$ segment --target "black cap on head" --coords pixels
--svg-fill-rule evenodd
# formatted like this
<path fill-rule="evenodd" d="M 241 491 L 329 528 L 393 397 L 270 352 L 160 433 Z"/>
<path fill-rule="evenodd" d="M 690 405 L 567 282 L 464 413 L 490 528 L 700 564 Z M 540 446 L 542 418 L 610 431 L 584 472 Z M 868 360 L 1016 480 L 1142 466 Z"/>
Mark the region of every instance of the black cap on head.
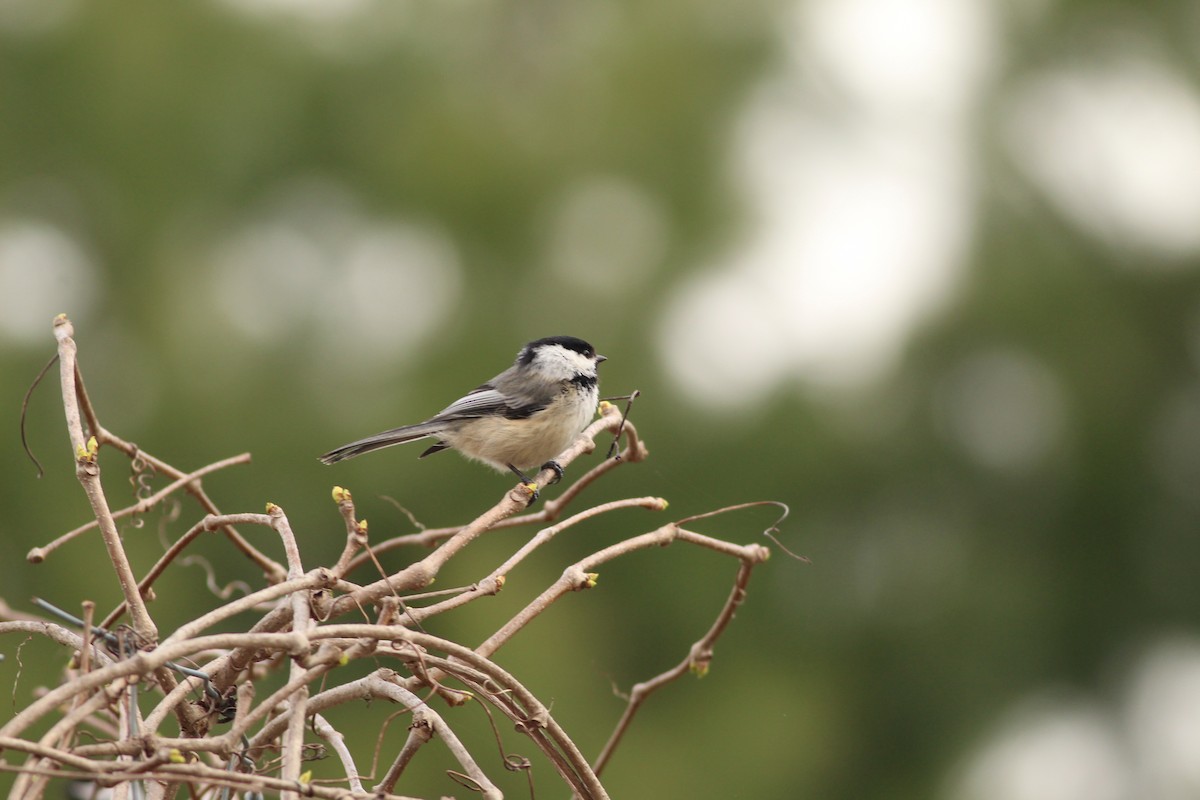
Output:
<path fill-rule="evenodd" d="M 536 340 L 525 345 L 518 357 L 518 362 L 524 365 L 529 364 L 532 360 L 535 352 L 541 345 L 558 345 L 566 349 L 572 350 L 589 358 L 595 357 L 594 348 L 587 342 L 576 337 L 568 336 L 553 336 Z"/>

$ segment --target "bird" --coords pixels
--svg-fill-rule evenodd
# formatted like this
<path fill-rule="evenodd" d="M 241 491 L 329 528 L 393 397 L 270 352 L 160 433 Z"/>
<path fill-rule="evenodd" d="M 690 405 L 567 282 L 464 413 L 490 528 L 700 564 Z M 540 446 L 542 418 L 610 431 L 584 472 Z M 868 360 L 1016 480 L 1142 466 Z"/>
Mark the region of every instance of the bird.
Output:
<path fill-rule="evenodd" d="M 582 431 L 595 414 L 599 398 L 597 366 L 606 360 L 587 341 L 571 336 L 551 336 L 529 342 L 520 349 L 512 365 L 423 422 L 393 428 L 334 449 L 318 457 L 324 464 L 333 464 L 374 450 L 428 438 L 437 441 L 418 456 L 422 458 L 449 448 L 501 472 L 509 470 L 532 489 L 530 504 L 536 500 L 538 487 L 525 471 L 536 467 L 554 471 L 553 485 L 563 477 L 563 468 L 554 460 Z"/>

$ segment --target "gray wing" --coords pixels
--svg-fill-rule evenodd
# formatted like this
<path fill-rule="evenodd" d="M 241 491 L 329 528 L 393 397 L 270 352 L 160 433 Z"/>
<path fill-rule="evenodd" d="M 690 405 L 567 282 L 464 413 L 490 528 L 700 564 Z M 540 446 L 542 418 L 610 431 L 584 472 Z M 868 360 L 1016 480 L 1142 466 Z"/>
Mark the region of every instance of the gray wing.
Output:
<path fill-rule="evenodd" d="M 474 418 L 504 413 L 507 407 L 505 396 L 489 384 L 484 384 L 448 406 L 430 420 L 452 420 Z"/>
<path fill-rule="evenodd" d="M 500 415 L 513 419 L 524 418 L 546 407 L 558 393 L 558 387 L 545 385 L 535 388 L 528 386 L 528 381 L 517 380 L 515 368 L 510 368 L 453 403 L 430 420 L 430 422 Z"/>
<path fill-rule="evenodd" d="M 371 451 L 428 437 L 437 437 L 447 422 L 496 415 L 512 419 L 525 418 L 546 407 L 558 393 L 557 386 L 544 386 L 539 390 L 531 390 L 516 378 L 516 368 L 510 368 L 453 403 L 438 414 L 422 423 L 392 429 L 345 445 L 320 456 L 321 461 L 330 464 Z M 422 456 L 444 449 L 448 446 L 440 442 L 424 452 Z"/>

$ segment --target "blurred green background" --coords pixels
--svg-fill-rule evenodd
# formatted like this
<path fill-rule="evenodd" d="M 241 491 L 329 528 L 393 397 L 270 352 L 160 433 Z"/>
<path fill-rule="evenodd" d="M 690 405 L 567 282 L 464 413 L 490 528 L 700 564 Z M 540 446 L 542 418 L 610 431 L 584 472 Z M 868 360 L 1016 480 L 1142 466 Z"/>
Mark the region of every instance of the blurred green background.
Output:
<path fill-rule="evenodd" d="M 184 470 L 248 450 L 254 461 L 205 480 L 223 511 L 259 511 L 269 499 L 287 510 L 310 567 L 335 560 L 344 536 L 328 489 L 351 487 L 376 539 L 411 529 L 388 495 L 431 526 L 459 523 L 492 504 L 512 482 L 448 456 L 417 462 L 417 448 L 391 450 L 329 468 L 314 456 L 345 441 L 426 416 L 506 365 L 525 340 L 563 332 L 587 338 L 605 355 L 604 393 L 644 392 L 632 414 L 653 455 L 597 484 L 588 500 L 661 494 L 678 517 L 758 498 L 789 503 L 782 539 L 814 564 L 777 557 L 760 570 L 707 678 L 669 687 L 645 709 L 605 777 L 613 797 L 892 798 L 971 800 L 1154 800 L 1200 796 L 1200 96 L 1200 10 L 1194 2 L 903 0 L 426 3 L 391 0 L 195 0 L 179 3 L 0 0 L 0 419 L 9 429 L 0 452 L 3 599 L 22 610 L 35 593 L 69 609 L 117 601 L 98 538 L 88 536 L 32 567 L 24 553 L 90 518 L 73 469 L 54 376 L 33 396 L 27 433 L 48 474 L 38 481 L 18 442 L 21 396 L 52 351 L 51 317 L 66 311 L 75 323 L 83 372 L 104 425 Z M 677 663 L 722 605 L 735 565 L 678 546 L 609 565 L 596 591 L 568 598 L 498 657 L 546 701 L 589 756 L 597 753 L 623 706 L 611 693 Z M 574 530 L 512 576 L 503 596 L 430 630 L 476 642 L 582 555 L 667 519 L 627 511 Z M 5 638 L 0 682 L 17 706 L 59 673 L 63 651 Z M 212 602 L 199 563 L 173 571 L 152 608 L 164 633 Z M 139 572 L 201 514 L 187 501 L 124 532 Z M 484 539 L 438 579 L 442 587 L 470 583 L 529 535 L 511 530 Z M 461 796 L 435 743 L 405 793 Z M 696 524 L 702 531 L 749 543 L 774 519 L 765 509 Z M 501 772 L 479 710 L 450 712 L 487 770 Z M 225 582 L 258 578 L 216 538 L 197 544 Z M 385 707 L 333 715 L 368 753 Z M 101 459 L 112 504 L 131 502 L 128 462 L 107 452 Z M 543 761 L 536 774 L 542 793 L 557 781 Z M 264 531 L 246 531 L 271 554 L 279 547 Z M 403 741 L 398 720 L 383 752 Z"/>

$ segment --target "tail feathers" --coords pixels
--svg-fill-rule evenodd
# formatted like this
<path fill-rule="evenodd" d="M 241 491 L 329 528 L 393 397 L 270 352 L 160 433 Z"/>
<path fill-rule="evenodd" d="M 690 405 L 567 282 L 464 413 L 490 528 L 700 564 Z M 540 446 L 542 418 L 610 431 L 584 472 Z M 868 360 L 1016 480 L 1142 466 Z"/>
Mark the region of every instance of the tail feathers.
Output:
<path fill-rule="evenodd" d="M 413 441 L 435 435 L 439 432 L 440 425 L 429 423 L 422 423 L 390 430 L 341 446 L 320 456 L 319 460 L 326 464 L 331 464 L 382 448 Z"/>

